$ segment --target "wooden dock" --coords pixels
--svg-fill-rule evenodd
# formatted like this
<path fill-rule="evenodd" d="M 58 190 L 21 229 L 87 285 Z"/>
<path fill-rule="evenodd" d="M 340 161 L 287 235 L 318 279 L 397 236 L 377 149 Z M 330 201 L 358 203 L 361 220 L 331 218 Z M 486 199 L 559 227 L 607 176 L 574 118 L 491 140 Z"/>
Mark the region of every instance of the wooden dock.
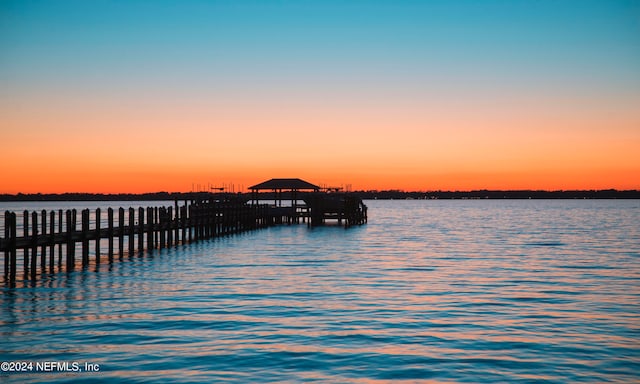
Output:
<path fill-rule="evenodd" d="M 4 281 L 14 285 L 18 274 L 18 264 L 22 264 L 21 272 L 24 280 L 36 281 L 38 274 L 51 273 L 64 270 L 71 271 L 80 266 L 84 268 L 91 263 L 98 265 L 104 260 L 112 263 L 115 255 L 121 259 L 125 255 L 165 248 L 196 241 L 254 230 L 280 224 L 289 224 L 308 221 L 309 226 L 322 225 L 328 219 L 336 219 L 346 227 L 366 223 L 366 207 L 359 199 L 356 205 L 347 198 L 341 207 L 328 210 L 323 198 L 317 193 L 308 206 L 285 207 L 254 203 L 248 204 L 240 199 L 218 200 L 213 197 L 196 201 L 186 201 L 181 206 L 177 200 L 173 206 L 108 209 L 83 210 L 25 211 L 19 214 L 7 210 L 4 214 L 4 233 L 0 240 L 0 252 L 4 253 Z M 20 250 L 23 257 L 17 257 Z"/>

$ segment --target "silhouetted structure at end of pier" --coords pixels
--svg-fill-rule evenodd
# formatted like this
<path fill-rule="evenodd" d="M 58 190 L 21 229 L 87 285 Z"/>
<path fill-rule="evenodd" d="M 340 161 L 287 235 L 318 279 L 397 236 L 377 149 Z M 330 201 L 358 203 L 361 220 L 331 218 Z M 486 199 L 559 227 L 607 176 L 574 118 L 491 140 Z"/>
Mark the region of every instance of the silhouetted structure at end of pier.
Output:
<path fill-rule="evenodd" d="M 367 207 L 363 202 L 361 198 L 354 194 L 341 192 L 334 188 L 324 190 L 318 186 L 297 178 L 279 178 L 268 180 L 248 188 L 252 191 L 251 198 L 251 203 L 256 204 L 260 201 L 267 201 L 270 197 L 273 202 L 272 208 L 278 212 L 277 216 L 288 223 L 306 221 L 311 226 L 323 225 L 329 220 L 336 220 L 339 225 L 344 224 L 345 228 L 355 225 L 361 225 L 367 222 Z"/>

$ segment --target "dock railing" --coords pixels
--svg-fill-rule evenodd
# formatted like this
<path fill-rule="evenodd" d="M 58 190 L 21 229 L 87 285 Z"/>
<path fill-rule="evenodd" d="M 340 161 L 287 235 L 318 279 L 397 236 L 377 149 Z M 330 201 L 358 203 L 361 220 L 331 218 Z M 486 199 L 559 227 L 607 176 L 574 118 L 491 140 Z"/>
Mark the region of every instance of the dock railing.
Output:
<path fill-rule="evenodd" d="M 99 264 L 104 256 L 111 262 L 116 254 L 121 258 L 126 254 L 164 248 L 180 244 L 257 229 L 276 224 L 266 205 L 249 205 L 238 202 L 186 202 L 181 206 L 176 202 L 175 206 L 108 209 L 104 212 L 99 208 L 93 210 L 85 209 L 79 211 L 75 209 L 61 210 L 24 211 L 19 214 L 9 211 L 4 211 L 3 235 L 0 239 L 0 251 L 4 253 L 4 280 L 15 281 L 20 260 L 25 279 L 35 279 L 38 271 L 42 273 L 63 270 L 71 271 L 78 266 L 86 267 L 90 262 L 90 254 L 95 264 Z M 23 257 L 17 257 L 20 250 Z"/>

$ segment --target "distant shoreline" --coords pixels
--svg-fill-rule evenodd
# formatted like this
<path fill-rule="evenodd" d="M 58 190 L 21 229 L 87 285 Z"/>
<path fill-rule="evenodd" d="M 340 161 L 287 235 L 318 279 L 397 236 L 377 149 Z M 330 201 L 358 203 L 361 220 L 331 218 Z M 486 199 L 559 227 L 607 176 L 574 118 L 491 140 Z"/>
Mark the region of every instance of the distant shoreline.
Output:
<path fill-rule="evenodd" d="M 555 191 L 533 190 L 484 190 L 462 191 L 413 191 L 385 190 L 353 191 L 353 193 L 366 200 L 379 199 L 514 199 L 640 199 L 640 190 L 621 190 L 610 189 L 606 190 L 565 190 Z M 58 194 L 0 194 L 0 201 L 4 202 L 17 201 L 146 201 L 169 200 L 191 200 L 209 196 L 206 192 L 155 192 L 138 194 L 125 193 L 121 194 L 66 193 Z M 231 196 L 229 195 L 250 199 L 251 193 L 238 193 L 232 194 L 228 193 L 222 195 Z M 261 194 L 261 199 L 273 199 L 272 193 Z"/>

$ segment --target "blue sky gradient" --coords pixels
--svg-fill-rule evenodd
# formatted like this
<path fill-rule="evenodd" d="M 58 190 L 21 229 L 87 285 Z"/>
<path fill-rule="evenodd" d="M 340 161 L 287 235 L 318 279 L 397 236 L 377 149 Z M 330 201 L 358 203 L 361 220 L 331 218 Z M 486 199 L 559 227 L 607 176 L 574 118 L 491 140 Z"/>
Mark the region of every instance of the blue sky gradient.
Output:
<path fill-rule="evenodd" d="M 574 134 L 581 131 L 595 142 L 603 138 L 589 132 L 606 130 L 626 142 L 639 140 L 635 125 L 640 107 L 640 1 L 497 1 L 384 1 L 380 0 L 270 1 L 20 1 L 6 0 L 0 3 L 0 109 L 5 115 L 0 131 L 9 143 L 19 142 L 26 135 L 62 129 L 54 124 L 27 122 L 29 114 L 51 119 L 61 116 L 74 133 L 97 121 L 112 121 L 113 129 L 125 139 L 127 134 L 116 126 L 125 124 L 151 130 L 158 121 L 174 121 L 174 126 L 156 127 L 158 134 L 170 134 L 172 128 L 196 137 L 206 130 L 242 132 L 257 141 L 248 144 L 258 146 L 261 126 L 296 125 L 303 127 L 311 120 L 324 122 L 330 135 L 349 130 L 354 144 L 373 131 L 376 139 L 366 143 L 372 148 L 385 142 L 396 149 L 381 148 L 360 155 L 372 156 L 399 153 L 404 142 L 379 131 L 392 128 L 396 135 L 415 135 L 419 141 L 438 130 L 448 130 L 457 135 L 476 135 L 496 123 L 495 142 L 502 142 L 507 124 L 517 137 L 571 126 Z M 434 160 L 421 157 L 419 148 L 410 148 L 406 161 L 426 165 Z M 622 160 L 626 167 L 640 168 L 637 157 L 629 154 Z M 596 147 L 592 145 L 582 148 L 582 159 L 602 161 L 586 153 Z M 74 113 L 81 110 L 94 116 L 72 122 Z M 624 122 L 602 125 L 610 116 L 624 116 Z M 502 112 L 512 117 L 500 127 L 495 121 Z M 524 143 L 516 141 L 495 147 L 496 151 Z M 478 125 L 445 116 L 467 116 Z M 188 115 L 191 124 L 180 126 L 180 119 Z M 385 127 L 367 128 L 381 121 L 389 122 Z M 570 148 L 571 137 L 558 137 Z M 462 157 L 467 149 L 451 147 Z M 288 134 L 291 128 L 281 129 L 274 134 Z M 227 147 L 237 145 L 224 135 Z M 536 116 L 542 116 L 542 121 L 529 124 Z M 620 151 L 612 144 L 605 151 Z"/>

